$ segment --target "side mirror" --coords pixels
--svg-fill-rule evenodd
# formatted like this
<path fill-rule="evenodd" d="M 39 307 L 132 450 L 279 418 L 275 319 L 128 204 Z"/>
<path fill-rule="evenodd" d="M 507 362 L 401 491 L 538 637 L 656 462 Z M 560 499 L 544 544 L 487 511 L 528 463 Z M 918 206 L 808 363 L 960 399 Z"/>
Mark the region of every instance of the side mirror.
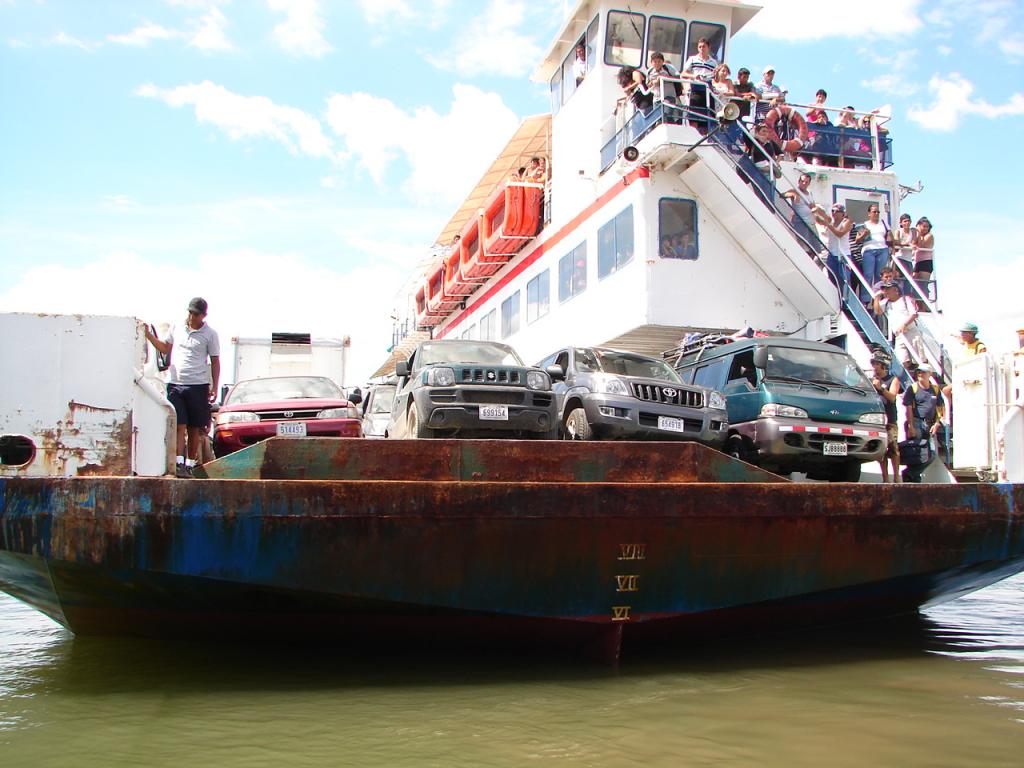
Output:
<path fill-rule="evenodd" d="M 765 346 L 759 346 L 754 350 L 753 357 L 753 362 L 755 367 L 762 370 L 766 368 L 768 360 L 768 348 Z"/>
<path fill-rule="evenodd" d="M 551 364 L 545 368 L 545 370 L 553 381 L 560 381 L 565 379 L 565 371 L 561 365 Z"/>
<path fill-rule="evenodd" d="M 397 377 L 402 378 L 406 378 L 409 374 L 409 369 L 407 361 L 397 361 L 395 372 Z"/>

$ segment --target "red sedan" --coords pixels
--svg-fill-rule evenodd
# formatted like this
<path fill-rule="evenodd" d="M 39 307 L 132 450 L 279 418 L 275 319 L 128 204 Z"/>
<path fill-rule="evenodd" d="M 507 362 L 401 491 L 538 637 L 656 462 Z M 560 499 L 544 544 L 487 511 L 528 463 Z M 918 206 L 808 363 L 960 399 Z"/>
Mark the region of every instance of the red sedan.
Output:
<path fill-rule="evenodd" d="M 349 397 L 329 378 L 318 376 L 289 376 L 246 380 L 236 384 L 217 413 L 214 428 L 214 448 L 217 456 L 223 456 L 273 436 L 305 437 L 310 436 L 362 437 L 361 416 L 355 406 L 361 400 L 358 390 Z"/>

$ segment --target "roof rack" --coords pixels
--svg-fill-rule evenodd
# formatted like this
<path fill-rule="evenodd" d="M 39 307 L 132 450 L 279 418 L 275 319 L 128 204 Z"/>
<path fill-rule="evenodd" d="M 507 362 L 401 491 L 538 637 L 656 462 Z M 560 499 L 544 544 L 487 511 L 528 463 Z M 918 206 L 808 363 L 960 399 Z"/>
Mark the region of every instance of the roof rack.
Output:
<path fill-rule="evenodd" d="M 698 361 L 703 352 L 710 348 L 715 348 L 742 338 L 747 338 L 746 328 L 738 333 L 731 335 L 719 332 L 691 332 L 686 334 L 676 347 L 663 353 L 663 357 L 675 367 L 683 357 L 696 353 Z"/>

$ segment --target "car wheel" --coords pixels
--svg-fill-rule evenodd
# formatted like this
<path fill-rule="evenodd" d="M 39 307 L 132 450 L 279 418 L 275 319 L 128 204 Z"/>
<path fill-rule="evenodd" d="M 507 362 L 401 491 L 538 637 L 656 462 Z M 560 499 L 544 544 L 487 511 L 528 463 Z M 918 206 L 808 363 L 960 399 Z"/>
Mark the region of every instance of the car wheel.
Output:
<path fill-rule="evenodd" d="M 571 440 L 595 440 L 593 432 L 583 408 L 577 408 L 572 410 L 566 419 L 564 429 L 565 438 Z"/>
<path fill-rule="evenodd" d="M 722 452 L 735 459 L 744 460 L 745 453 L 743 439 L 738 435 L 732 435 L 727 440 Z"/>
<path fill-rule="evenodd" d="M 409 437 L 421 439 L 434 437 L 434 430 L 430 428 L 421 425 L 418 416 L 417 408 L 414 406 L 409 409 L 407 424 L 407 433 Z"/>

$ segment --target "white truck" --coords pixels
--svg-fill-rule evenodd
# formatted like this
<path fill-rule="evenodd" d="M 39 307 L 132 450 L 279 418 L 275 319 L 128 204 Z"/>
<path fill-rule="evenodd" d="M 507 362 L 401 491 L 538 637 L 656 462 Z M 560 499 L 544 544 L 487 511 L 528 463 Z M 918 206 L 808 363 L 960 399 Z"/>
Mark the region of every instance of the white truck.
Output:
<path fill-rule="evenodd" d="M 234 381 L 277 376 L 310 375 L 327 376 L 344 389 L 350 343 L 350 338 L 313 338 L 309 333 L 291 333 L 275 332 L 268 338 L 249 338 L 235 337 L 231 339 L 234 349 Z"/>

